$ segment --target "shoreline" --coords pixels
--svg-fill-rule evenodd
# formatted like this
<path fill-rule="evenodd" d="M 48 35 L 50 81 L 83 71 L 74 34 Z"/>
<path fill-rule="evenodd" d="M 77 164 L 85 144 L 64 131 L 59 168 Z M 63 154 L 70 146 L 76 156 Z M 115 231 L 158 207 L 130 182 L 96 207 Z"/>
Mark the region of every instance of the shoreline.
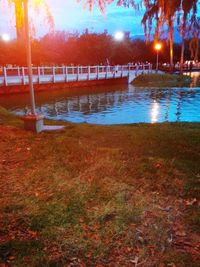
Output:
<path fill-rule="evenodd" d="M 177 88 L 184 87 L 188 87 L 190 86 L 192 82 L 192 78 L 188 76 L 184 75 L 170 74 L 165 74 L 144 74 L 137 77 L 135 79 L 132 83 L 135 87 L 136 86 L 140 87 L 145 85 L 145 87 L 159 87 L 157 88 L 164 87 L 172 87 L 170 88 L 177 87 Z"/>

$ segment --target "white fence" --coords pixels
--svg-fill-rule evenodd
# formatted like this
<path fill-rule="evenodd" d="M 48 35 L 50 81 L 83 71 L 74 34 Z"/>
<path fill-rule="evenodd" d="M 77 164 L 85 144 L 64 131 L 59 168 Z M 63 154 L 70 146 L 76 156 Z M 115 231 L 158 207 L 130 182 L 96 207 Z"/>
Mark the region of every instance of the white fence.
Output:
<path fill-rule="evenodd" d="M 129 77 L 130 74 L 137 76 L 137 73 L 146 72 L 152 71 L 152 65 L 148 64 L 134 65 L 129 64 L 127 65 L 103 66 L 69 66 L 55 67 L 41 66 L 32 68 L 33 74 L 33 83 L 36 84 L 59 83 L 68 82 L 82 81 L 93 80 L 105 79 Z M 29 83 L 28 74 L 28 67 L 4 67 L 0 69 L 0 86 L 22 85 L 26 85 Z"/>

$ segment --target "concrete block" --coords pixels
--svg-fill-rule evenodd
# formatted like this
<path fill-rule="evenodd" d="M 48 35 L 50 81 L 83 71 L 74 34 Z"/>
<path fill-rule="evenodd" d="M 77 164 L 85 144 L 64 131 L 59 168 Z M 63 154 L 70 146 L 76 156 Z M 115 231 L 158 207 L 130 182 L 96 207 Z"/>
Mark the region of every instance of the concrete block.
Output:
<path fill-rule="evenodd" d="M 24 122 L 24 128 L 27 130 L 32 131 L 38 133 L 42 132 L 43 130 L 44 124 L 43 119 L 44 121 L 44 115 L 42 114 L 31 114 L 29 115 L 24 116 L 21 118 Z"/>

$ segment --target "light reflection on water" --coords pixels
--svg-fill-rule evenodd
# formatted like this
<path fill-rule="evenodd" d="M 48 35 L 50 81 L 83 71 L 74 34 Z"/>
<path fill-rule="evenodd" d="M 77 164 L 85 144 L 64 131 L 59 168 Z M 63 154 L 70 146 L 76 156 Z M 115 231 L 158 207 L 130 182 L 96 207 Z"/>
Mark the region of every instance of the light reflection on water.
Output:
<path fill-rule="evenodd" d="M 175 88 L 171 89 L 145 88 L 138 88 L 131 86 L 117 85 L 119 86 L 106 86 L 95 88 L 90 88 L 86 89 L 80 88 L 79 90 L 71 89 L 67 93 L 67 91 L 40 93 L 36 95 L 37 110 L 43 112 L 47 118 L 69 121 L 77 123 L 85 122 L 95 124 L 120 124 L 146 122 L 146 123 L 186 121 L 189 122 L 200 122 L 200 87 L 192 88 Z M 26 104 L 29 103 L 29 99 L 28 95 L 16 95 L 14 96 L 0 97 L 0 105 L 1 105 L 15 112 L 20 115 L 26 113 L 27 109 Z"/>
<path fill-rule="evenodd" d="M 200 86 L 200 72 L 196 71 L 192 72 L 185 72 L 184 75 L 190 76 L 192 79 L 191 87 L 195 87 Z"/>

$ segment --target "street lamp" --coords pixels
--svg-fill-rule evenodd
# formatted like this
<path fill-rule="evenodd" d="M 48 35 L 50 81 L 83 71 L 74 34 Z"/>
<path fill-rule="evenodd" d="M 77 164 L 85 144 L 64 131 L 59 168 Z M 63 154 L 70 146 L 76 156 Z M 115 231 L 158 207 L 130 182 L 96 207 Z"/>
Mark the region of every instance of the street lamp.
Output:
<path fill-rule="evenodd" d="M 160 43 L 156 43 L 155 46 L 155 50 L 157 51 L 157 55 L 156 66 L 156 72 L 158 72 L 158 68 L 159 58 L 159 51 L 161 50 L 162 46 Z"/>
<path fill-rule="evenodd" d="M 28 75 L 29 83 L 29 88 L 31 104 L 31 114 L 27 115 L 22 118 L 24 121 L 24 125 L 25 129 L 33 131 L 38 133 L 45 130 L 46 131 L 55 131 L 64 129 L 66 127 L 62 126 L 52 125 L 53 126 L 44 125 L 43 120 L 44 120 L 44 116 L 45 115 L 36 113 L 35 106 L 34 90 L 33 85 L 32 63 L 31 54 L 31 46 L 29 30 L 29 26 L 28 5 L 28 0 L 23 0 L 24 12 L 24 17 L 25 33 L 25 37 L 27 56 Z"/>
<path fill-rule="evenodd" d="M 117 31 L 114 35 L 114 39 L 117 41 L 122 41 L 124 38 L 124 32 L 120 31 Z"/>
<path fill-rule="evenodd" d="M 5 42 L 9 42 L 10 41 L 10 37 L 9 34 L 5 33 L 4 32 L 1 36 L 2 40 Z"/>
<path fill-rule="evenodd" d="M 29 24 L 28 5 L 28 0 L 23 0 L 24 10 L 24 14 L 25 34 L 25 40 L 26 44 L 27 60 L 28 72 L 29 88 L 31 107 L 31 114 L 29 115 L 27 115 L 22 118 L 24 121 L 24 125 L 25 129 L 30 130 L 36 132 L 41 132 L 43 129 L 43 122 L 44 116 L 41 114 L 36 114 L 35 105 L 35 101 L 33 83 L 32 67 L 31 50 L 31 46 L 29 30 Z"/>
<path fill-rule="evenodd" d="M 26 44 L 27 60 L 28 72 L 29 84 L 29 88 L 31 104 L 31 114 L 34 115 L 36 114 L 35 109 L 35 103 L 34 90 L 33 86 L 32 71 L 32 66 L 31 49 L 30 37 L 29 30 L 29 23 L 28 6 L 28 0 L 24 0 L 24 10 L 25 28 L 25 32 Z"/>

